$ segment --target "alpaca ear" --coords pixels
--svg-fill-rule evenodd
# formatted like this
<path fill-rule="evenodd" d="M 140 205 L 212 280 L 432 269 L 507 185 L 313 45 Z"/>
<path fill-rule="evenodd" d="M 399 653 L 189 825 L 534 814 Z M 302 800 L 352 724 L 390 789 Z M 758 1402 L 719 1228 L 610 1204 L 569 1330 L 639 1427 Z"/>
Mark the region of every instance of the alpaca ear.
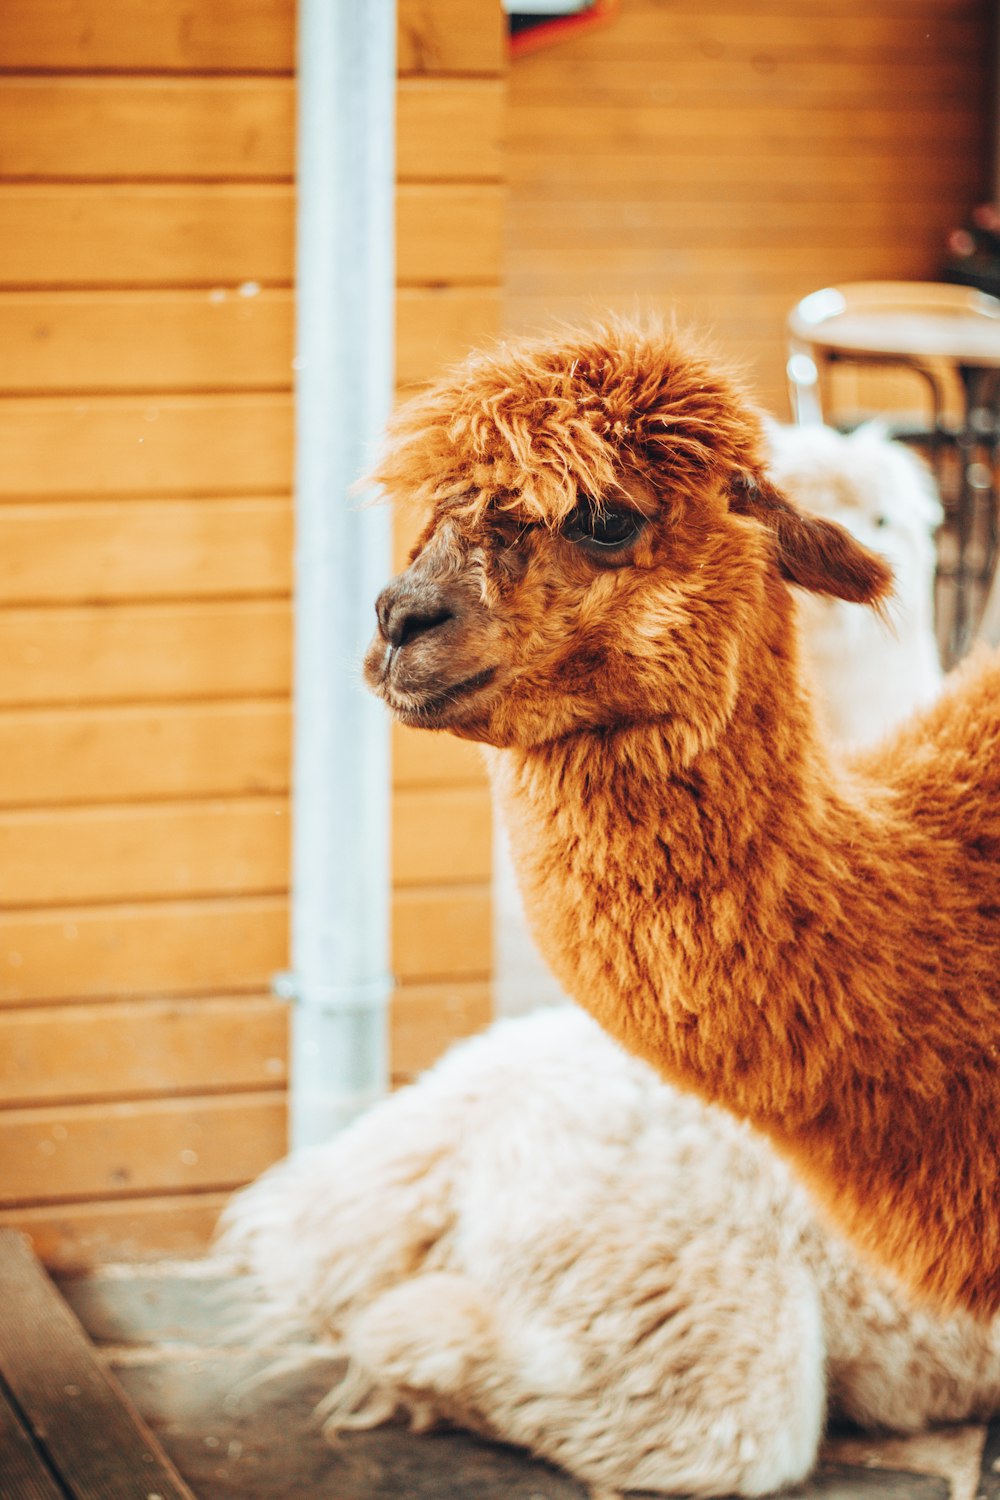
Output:
<path fill-rule="evenodd" d="M 810 591 L 860 603 L 879 605 L 891 592 L 892 571 L 885 559 L 861 545 L 841 526 L 799 510 L 764 476 L 740 473 L 731 490 L 731 510 L 761 523 L 772 533 L 779 570 L 790 582 Z"/>

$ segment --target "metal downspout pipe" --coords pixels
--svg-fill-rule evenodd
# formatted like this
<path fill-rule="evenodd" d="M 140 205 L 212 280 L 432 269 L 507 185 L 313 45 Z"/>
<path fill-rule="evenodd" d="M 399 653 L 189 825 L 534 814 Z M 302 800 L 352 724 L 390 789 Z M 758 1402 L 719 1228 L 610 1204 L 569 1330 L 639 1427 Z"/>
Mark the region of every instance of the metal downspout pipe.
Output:
<path fill-rule="evenodd" d="M 292 1000 L 290 1133 L 293 1149 L 325 1139 L 385 1092 L 387 1085 L 387 1009 L 392 987 L 389 971 L 389 728 L 384 709 L 362 689 L 358 666 L 373 625 L 373 599 L 390 573 L 390 519 L 386 507 L 364 508 L 351 488 L 370 463 L 392 400 L 394 327 L 394 169 L 396 8 L 393 0 L 299 0 L 295 656 L 291 972 L 276 979 L 276 991 Z"/>

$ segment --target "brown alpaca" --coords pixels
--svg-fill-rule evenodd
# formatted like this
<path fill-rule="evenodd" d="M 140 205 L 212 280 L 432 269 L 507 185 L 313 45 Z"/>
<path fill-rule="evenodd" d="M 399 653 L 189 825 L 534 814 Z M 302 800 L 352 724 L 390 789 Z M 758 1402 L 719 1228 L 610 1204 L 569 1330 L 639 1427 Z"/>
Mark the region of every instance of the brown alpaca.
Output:
<path fill-rule="evenodd" d="M 760 421 L 732 381 L 678 338 L 614 325 L 574 340 L 517 345 L 477 358 L 399 413 L 378 479 L 393 499 L 424 506 L 428 521 L 410 566 L 378 598 L 379 629 L 366 659 L 366 677 L 400 719 L 486 743 L 537 939 L 560 982 L 615 1036 L 671 1079 L 746 1116 L 777 1143 L 854 1239 L 936 1301 L 994 1314 L 1000 1307 L 1000 1189 L 995 1138 L 1000 1120 L 1000 664 L 993 656 L 967 666 L 946 698 L 874 753 L 834 762 L 821 745 L 799 676 L 789 584 L 876 605 L 891 586 L 886 566 L 834 525 L 801 515 L 766 482 Z"/>

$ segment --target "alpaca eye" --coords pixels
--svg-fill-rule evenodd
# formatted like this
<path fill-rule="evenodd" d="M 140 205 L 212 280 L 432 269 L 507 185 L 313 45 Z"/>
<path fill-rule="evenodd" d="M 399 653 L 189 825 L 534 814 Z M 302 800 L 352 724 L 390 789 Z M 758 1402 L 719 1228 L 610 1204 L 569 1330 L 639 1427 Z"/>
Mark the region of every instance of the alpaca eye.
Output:
<path fill-rule="evenodd" d="M 570 517 L 563 528 L 563 534 L 569 541 L 605 551 L 619 550 L 627 546 L 639 536 L 645 524 L 643 517 L 630 510 L 617 510 L 606 508 L 599 512 L 587 506 L 580 506 Z"/>
<path fill-rule="evenodd" d="M 889 523 L 888 517 L 884 515 L 878 515 L 875 519 L 875 524 L 877 528 L 885 528 Z"/>

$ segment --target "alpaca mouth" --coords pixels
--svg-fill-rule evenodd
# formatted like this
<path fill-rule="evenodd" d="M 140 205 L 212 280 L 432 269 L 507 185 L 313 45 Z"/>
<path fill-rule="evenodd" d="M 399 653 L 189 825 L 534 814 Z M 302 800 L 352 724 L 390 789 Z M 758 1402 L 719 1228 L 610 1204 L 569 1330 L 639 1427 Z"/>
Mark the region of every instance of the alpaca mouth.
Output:
<path fill-rule="evenodd" d="M 421 697 L 411 691 L 406 692 L 406 701 L 402 701 L 387 681 L 383 688 L 385 700 L 397 719 L 410 726 L 442 727 L 462 719 L 468 700 L 492 683 L 498 670 L 496 666 L 489 666 L 433 695 Z"/>

